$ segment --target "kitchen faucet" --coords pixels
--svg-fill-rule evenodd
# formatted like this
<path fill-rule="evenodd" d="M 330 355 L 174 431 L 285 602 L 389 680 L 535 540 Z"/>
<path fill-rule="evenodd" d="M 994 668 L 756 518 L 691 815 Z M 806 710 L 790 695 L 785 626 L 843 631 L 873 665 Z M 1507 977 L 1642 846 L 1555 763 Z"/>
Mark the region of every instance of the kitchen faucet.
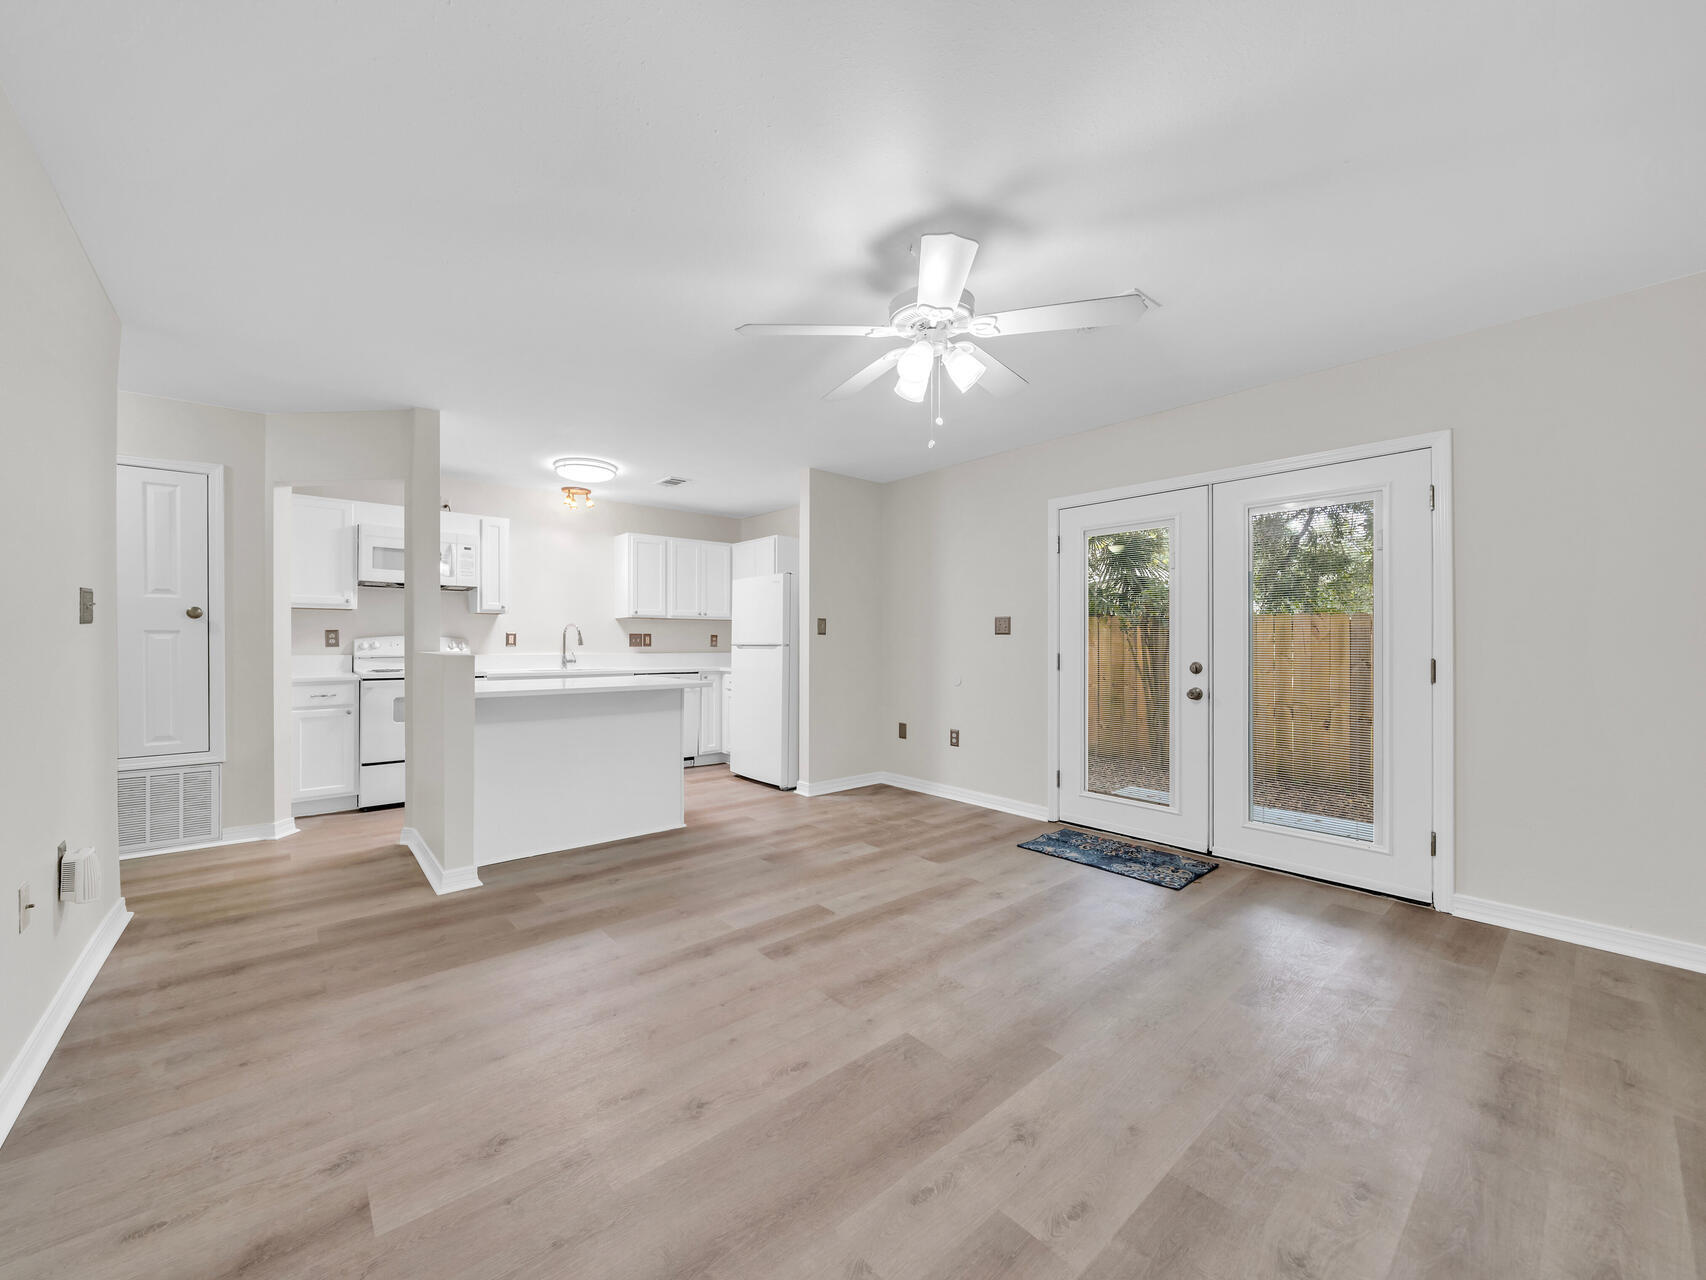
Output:
<path fill-rule="evenodd" d="M 562 664 L 565 668 L 578 660 L 571 655 L 568 636 L 572 629 L 575 634 L 575 641 L 578 646 L 584 646 L 584 639 L 580 629 L 577 624 L 570 623 L 564 627 L 562 642 Z"/>

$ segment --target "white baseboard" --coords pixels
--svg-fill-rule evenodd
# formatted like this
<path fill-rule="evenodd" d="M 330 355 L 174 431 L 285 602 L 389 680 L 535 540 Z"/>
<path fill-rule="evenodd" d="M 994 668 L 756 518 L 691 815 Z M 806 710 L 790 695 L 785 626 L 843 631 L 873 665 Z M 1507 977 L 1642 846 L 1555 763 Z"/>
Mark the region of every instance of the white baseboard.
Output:
<path fill-rule="evenodd" d="M 434 852 L 417 830 L 411 827 L 404 827 L 401 832 L 400 841 L 410 850 L 435 893 L 441 895 L 482 886 L 475 867 L 467 867 L 448 870 L 441 865 Z"/>
<path fill-rule="evenodd" d="M 801 795 L 817 796 L 874 785 L 889 785 L 902 789 L 1045 822 L 1048 817 L 1046 805 L 1028 803 L 990 794 L 890 772 L 875 772 L 815 782 L 800 781 L 798 788 Z"/>
<path fill-rule="evenodd" d="M 86 945 L 14 1059 L 0 1076 L 0 1144 L 4 1141 L 75 1012 L 132 916 L 122 897 L 116 900 Z"/>
<path fill-rule="evenodd" d="M 214 848 L 238 844 L 279 839 L 296 834 L 299 830 L 290 818 L 281 821 L 226 828 L 219 839 L 124 852 L 120 854 L 121 861 L 151 857 L 166 854 Z"/>
<path fill-rule="evenodd" d="M 1706 946 L 1639 931 L 1587 921 L 1572 917 L 1456 894 L 1451 903 L 1451 913 L 1460 917 L 1706 974 Z"/>

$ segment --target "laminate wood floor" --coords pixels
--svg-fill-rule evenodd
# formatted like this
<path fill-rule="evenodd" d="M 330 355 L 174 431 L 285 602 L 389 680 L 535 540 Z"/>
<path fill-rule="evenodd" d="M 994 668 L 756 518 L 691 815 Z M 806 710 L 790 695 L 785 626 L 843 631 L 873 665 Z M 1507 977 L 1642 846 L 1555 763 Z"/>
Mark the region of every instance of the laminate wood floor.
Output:
<path fill-rule="evenodd" d="M 691 772 L 688 830 L 487 869 L 484 889 L 436 899 L 397 840 L 399 811 L 309 819 L 292 839 L 125 863 L 124 888 L 135 915 L 0 1153 L 0 1274 L 9 1277 L 787 1278 L 1084 1280 L 1284 1277 L 1706 1277 L 1706 978 L 1231 864 L 1178 893 L 1014 848 L 1045 825 L 881 787 L 807 800 L 703 769 Z"/>

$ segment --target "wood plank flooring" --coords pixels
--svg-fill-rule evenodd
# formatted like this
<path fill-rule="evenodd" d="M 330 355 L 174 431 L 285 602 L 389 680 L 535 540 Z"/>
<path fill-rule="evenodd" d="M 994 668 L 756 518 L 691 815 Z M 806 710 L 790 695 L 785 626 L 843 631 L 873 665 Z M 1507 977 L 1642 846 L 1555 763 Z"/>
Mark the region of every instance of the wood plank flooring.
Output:
<path fill-rule="evenodd" d="M 1706 979 L 1228 863 L 1178 894 L 1013 847 L 1045 825 L 881 787 L 810 800 L 743 782 L 719 768 L 690 771 L 688 830 L 485 869 L 483 889 L 436 899 L 397 840 L 400 811 L 309 819 L 292 839 L 125 863 L 124 889 L 135 915 L 0 1153 L 0 1277 L 734 1278 L 908 1280 L 1216 1280 L 1253 1277 L 1706 1277 Z"/>

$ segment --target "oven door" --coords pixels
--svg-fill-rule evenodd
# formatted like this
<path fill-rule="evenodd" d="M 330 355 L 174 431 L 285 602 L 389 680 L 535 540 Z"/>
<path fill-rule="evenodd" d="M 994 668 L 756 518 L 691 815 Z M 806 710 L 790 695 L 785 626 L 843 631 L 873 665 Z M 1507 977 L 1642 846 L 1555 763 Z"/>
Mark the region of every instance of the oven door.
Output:
<path fill-rule="evenodd" d="M 405 756 L 405 681 L 401 679 L 363 680 L 360 695 L 360 763 L 364 765 L 403 761 Z"/>
<path fill-rule="evenodd" d="M 402 586 L 404 581 L 405 556 L 403 530 L 364 524 L 358 527 L 358 581 L 360 585 Z"/>

